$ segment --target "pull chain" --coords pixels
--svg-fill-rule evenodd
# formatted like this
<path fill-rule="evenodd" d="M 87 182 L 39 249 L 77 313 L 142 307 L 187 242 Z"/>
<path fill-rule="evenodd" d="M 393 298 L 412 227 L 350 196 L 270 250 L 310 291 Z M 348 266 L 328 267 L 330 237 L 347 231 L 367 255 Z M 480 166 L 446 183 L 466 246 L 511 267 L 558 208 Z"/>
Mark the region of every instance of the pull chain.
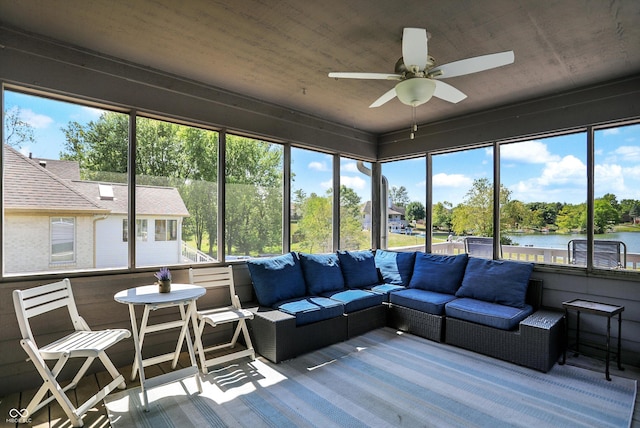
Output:
<path fill-rule="evenodd" d="M 416 117 L 416 110 L 415 105 L 412 109 L 412 122 L 413 122 L 410 135 L 410 139 L 412 139 L 412 141 L 415 137 L 415 132 L 417 132 L 418 126 L 417 128 Z"/>

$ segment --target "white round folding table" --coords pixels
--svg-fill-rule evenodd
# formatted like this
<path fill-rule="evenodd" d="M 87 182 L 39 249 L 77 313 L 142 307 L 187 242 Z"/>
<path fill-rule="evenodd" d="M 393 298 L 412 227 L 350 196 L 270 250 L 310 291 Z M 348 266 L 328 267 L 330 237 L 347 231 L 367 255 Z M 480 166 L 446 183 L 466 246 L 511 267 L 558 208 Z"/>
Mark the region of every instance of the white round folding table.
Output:
<path fill-rule="evenodd" d="M 202 388 L 189 327 L 190 322 L 194 330 L 197 328 L 196 305 L 196 300 L 207 292 L 205 288 L 190 284 L 182 284 L 172 283 L 170 293 L 160 293 L 157 284 L 137 287 L 120 291 L 113 297 L 116 301 L 128 305 L 132 328 L 135 350 L 135 356 L 130 380 L 134 380 L 137 373 L 140 377 L 140 382 L 143 395 L 143 409 L 148 412 L 148 399 L 147 390 L 159 386 L 174 382 L 195 375 L 198 391 L 202 393 Z M 180 334 L 174 352 L 143 359 L 142 354 L 142 347 L 146 333 L 161 331 L 180 328 Z M 176 367 L 182 345 L 185 338 L 187 343 L 191 366 L 163 374 L 149 379 L 145 378 L 144 367 L 161 363 L 167 361 L 172 361 L 172 369 Z M 150 311 L 158 309 L 179 306 L 180 314 L 180 319 L 156 324 L 148 325 Z M 135 308 L 136 305 L 143 305 L 144 309 L 141 323 L 138 330 Z"/>

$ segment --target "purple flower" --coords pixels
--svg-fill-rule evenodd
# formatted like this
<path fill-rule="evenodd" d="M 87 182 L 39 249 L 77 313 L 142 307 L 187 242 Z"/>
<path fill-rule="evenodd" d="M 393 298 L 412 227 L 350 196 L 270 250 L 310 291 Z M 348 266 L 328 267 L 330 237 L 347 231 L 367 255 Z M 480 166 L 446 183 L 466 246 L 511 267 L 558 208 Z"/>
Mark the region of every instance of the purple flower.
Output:
<path fill-rule="evenodd" d="M 171 274 L 168 268 L 166 267 L 162 267 L 158 272 L 153 275 L 159 280 L 162 281 L 171 280 Z"/>

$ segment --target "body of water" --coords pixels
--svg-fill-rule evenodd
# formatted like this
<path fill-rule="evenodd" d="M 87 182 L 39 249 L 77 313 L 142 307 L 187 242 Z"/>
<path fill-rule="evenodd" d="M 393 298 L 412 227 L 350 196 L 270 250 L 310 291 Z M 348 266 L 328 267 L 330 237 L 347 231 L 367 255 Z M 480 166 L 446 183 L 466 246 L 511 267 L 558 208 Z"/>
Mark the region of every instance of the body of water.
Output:
<path fill-rule="evenodd" d="M 521 246 L 528 246 L 559 249 L 567 249 L 568 242 L 573 239 L 587 239 L 586 234 L 573 234 L 537 233 L 535 234 L 514 234 L 508 235 L 513 242 Z M 640 253 L 640 233 L 634 232 L 618 232 L 614 233 L 599 234 L 595 235 L 595 240 L 615 240 L 624 242 L 627 247 L 627 253 Z"/>

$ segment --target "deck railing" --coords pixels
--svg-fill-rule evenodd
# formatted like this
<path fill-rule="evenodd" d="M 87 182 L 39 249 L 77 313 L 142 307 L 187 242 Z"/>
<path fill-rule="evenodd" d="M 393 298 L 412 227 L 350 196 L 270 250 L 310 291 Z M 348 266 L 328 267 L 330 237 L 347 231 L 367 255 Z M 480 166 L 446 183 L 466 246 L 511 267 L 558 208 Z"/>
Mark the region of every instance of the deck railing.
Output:
<path fill-rule="evenodd" d="M 182 245 L 181 252 L 184 262 L 191 262 L 195 263 L 202 262 L 216 262 L 216 259 L 201 251 L 196 249 L 189 246 L 186 242 L 182 241 Z"/>
<path fill-rule="evenodd" d="M 567 265 L 569 264 L 568 253 L 567 249 L 522 246 L 506 245 L 502 245 L 502 259 L 526 261 L 537 263 Z M 443 242 L 432 244 L 432 253 L 453 255 L 465 252 L 464 242 Z M 627 253 L 627 258 L 626 269 L 632 270 L 636 270 L 640 268 L 640 254 L 632 253 Z M 392 249 L 399 251 L 424 251 L 424 245 L 411 246 Z"/>

